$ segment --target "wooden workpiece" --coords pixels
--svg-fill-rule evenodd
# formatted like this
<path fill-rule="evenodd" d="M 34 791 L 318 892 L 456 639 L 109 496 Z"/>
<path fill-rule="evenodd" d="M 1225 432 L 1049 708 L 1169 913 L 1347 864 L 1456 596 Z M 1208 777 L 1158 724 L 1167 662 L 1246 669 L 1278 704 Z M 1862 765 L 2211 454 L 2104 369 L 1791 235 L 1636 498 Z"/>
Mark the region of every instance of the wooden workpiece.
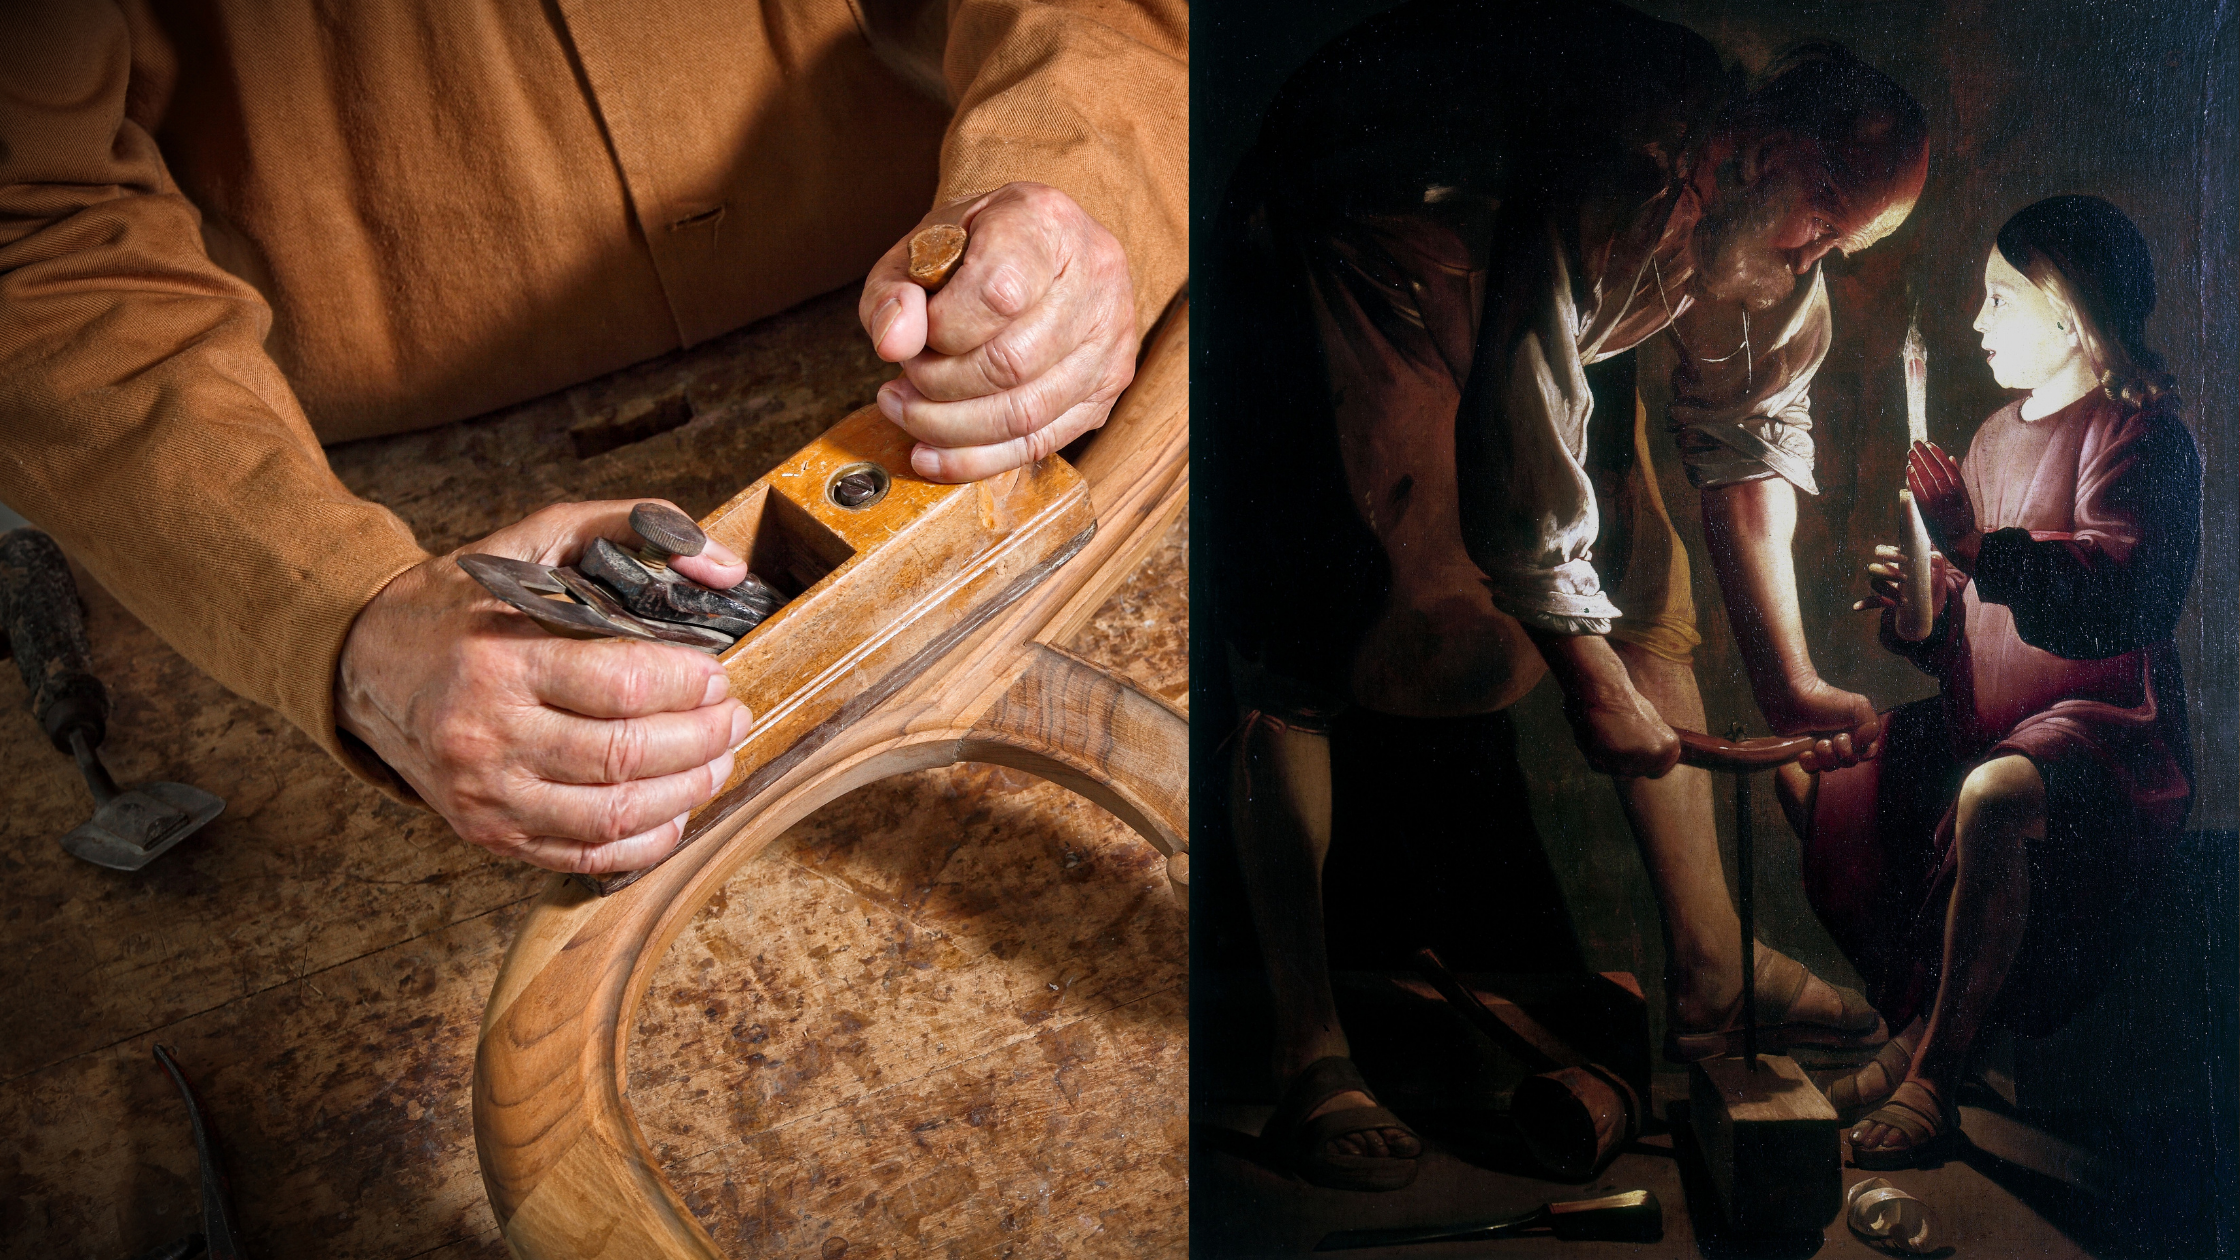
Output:
<path fill-rule="evenodd" d="M 496 1260 L 509 1254 L 484 1193 L 469 1116 L 473 1053 L 493 976 L 552 877 L 460 843 L 437 818 L 380 799 L 268 712 L 222 692 L 81 575 L 97 667 L 118 697 L 107 753 L 120 780 L 179 779 L 227 797 L 225 816 L 139 875 L 100 871 L 61 854 L 53 839 L 88 808 L 74 769 L 32 727 L 12 670 L 0 670 L 0 751 L 12 766 L 0 850 L 11 887 L 0 930 L 11 1019 L 0 1056 L 0 1253 L 115 1260 L 181 1234 L 193 1221 L 196 1168 L 176 1093 L 148 1054 L 154 1040 L 177 1048 L 224 1146 L 250 1254 Z M 662 1174 L 727 1255 L 1179 1255 L 1186 1230 L 1184 927 L 1160 853 L 1096 804 L 1010 768 L 980 763 L 920 771 L 856 790 L 794 824 L 712 896 L 653 964 L 627 1040 L 628 1100 Z M 335 450 L 344 483 L 397 509 L 428 547 L 448 550 L 557 499 L 663 495 L 700 518 L 862 404 L 890 370 L 870 355 L 844 290 L 734 335 L 481 420 Z M 1135 574 L 1054 644 L 1179 705 L 1186 690 L 1186 524 L 1153 515 Z"/>
<path fill-rule="evenodd" d="M 850 418 L 701 524 L 763 574 L 801 594 L 731 650 L 726 662 L 735 690 L 760 707 L 762 746 L 750 740 L 729 788 L 697 816 L 680 851 L 611 896 L 559 878 L 530 911 L 498 975 L 483 1023 L 474 1086 L 476 1140 L 490 1202 L 517 1257 L 562 1260 L 601 1255 L 715 1259 L 724 1253 L 661 1174 L 629 1104 L 625 1033 L 664 950 L 737 872 L 792 823 L 853 788 L 902 772 L 970 760 L 1008 765 L 1069 786 L 1105 806 L 1171 859 L 1187 849 L 1187 722 L 1180 712 L 1052 644 L 1070 637 L 1156 540 L 1181 505 L 1187 458 L 1186 313 L 1156 333 L 1136 385 L 1081 456 L 1080 476 L 1057 460 L 970 487 L 937 486 L 906 476 L 909 440 L 869 409 Z M 847 470 L 867 463 L 896 471 L 883 503 L 848 510 L 826 491 Z"/>

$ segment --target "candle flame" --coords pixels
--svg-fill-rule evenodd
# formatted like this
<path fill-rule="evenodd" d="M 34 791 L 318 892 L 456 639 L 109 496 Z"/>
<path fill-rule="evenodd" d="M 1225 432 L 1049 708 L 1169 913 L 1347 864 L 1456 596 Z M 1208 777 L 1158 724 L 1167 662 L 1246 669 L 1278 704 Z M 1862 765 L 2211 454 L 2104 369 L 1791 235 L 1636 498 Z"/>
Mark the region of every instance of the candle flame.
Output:
<path fill-rule="evenodd" d="M 1916 308 L 1902 347 L 1902 361 L 1905 372 L 1909 443 L 1927 442 L 1926 402 L 1926 345 L 1921 333 Z"/>

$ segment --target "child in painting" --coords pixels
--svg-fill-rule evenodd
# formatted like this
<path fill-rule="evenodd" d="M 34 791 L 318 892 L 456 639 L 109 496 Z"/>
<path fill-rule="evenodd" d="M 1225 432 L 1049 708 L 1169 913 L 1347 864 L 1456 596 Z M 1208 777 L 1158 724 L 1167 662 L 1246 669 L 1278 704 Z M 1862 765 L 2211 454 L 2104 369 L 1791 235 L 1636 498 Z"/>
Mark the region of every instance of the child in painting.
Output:
<path fill-rule="evenodd" d="M 1907 481 L 1931 530 L 1938 620 L 1926 641 L 1906 644 L 1894 634 L 1894 613 L 1907 597 L 1906 562 L 1897 548 L 1879 547 L 1864 608 L 1883 608 L 1883 642 L 1941 680 L 1941 695 L 1893 711 L 1877 759 L 1811 778 L 1794 766 L 1782 779 L 1784 802 L 1805 837 L 1806 887 L 1816 910 L 1867 980 L 1870 998 L 1900 1032 L 1871 1064 L 1835 1084 L 1830 1097 L 1851 1118 L 1854 1161 L 1866 1168 L 1905 1167 L 1941 1153 L 1958 1131 L 1954 1097 L 1979 1030 L 1996 1021 L 2029 1033 L 2049 1031 L 2090 1001 L 2126 900 L 2188 814 L 2193 773 L 2172 631 L 2196 567 L 2200 460 L 2158 357 L 2142 344 L 2143 324 L 2156 299 L 2152 262 L 2142 235 L 2122 212 L 2100 198 L 2067 195 L 2032 204 L 2003 226 L 1985 265 L 1985 301 L 1974 324 L 1999 385 L 2028 393 L 1984 421 L 1959 465 L 1932 443 L 1914 446 Z"/>

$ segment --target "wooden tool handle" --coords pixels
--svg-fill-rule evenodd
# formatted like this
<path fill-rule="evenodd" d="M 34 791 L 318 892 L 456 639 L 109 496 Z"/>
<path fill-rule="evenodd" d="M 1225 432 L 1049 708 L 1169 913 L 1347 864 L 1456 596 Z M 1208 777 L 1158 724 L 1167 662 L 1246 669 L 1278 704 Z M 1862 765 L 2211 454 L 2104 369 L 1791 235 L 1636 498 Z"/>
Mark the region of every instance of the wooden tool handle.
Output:
<path fill-rule="evenodd" d="M 911 279 L 931 293 L 939 290 L 951 276 L 963 258 L 968 241 L 967 233 L 959 226 L 948 224 L 936 224 L 920 230 L 909 241 L 908 275 Z"/>
<path fill-rule="evenodd" d="M 1776 767 L 1796 760 L 1812 747 L 1816 738 L 1809 735 L 1762 738 L 1736 742 L 1685 729 L 1674 728 L 1682 746 L 1680 763 L 1719 772 L 1748 772 Z"/>
<path fill-rule="evenodd" d="M 90 644 L 81 614 L 78 594 L 62 551 L 52 538 L 35 528 L 22 528 L 0 536 L 0 615 L 37 721 L 58 750 L 71 753 L 70 734 L 83 730 L 89 750 L 103 742 L 110 703 L 104 686 L 92 670 Z"/>

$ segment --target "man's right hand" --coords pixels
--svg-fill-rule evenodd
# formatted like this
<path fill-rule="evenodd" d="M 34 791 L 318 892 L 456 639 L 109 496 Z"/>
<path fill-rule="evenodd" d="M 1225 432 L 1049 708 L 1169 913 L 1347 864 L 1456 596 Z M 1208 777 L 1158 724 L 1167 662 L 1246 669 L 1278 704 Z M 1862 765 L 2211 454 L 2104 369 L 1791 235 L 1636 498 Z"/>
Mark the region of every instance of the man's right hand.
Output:
<path fill-rule="evenodd" d="M 1634 685 L 1623 661 L 1600 635 L 1559 635 L 1531 629 L 1531 635 L 1563 691 L 1565 713 L 1581 751 L 1594 771 L 1620 777 L 1662 778 L 1677 763 L 1682 749 L 1677 734 Z"/>
<path fill-rule="evenodd" d="M 361 611 L 344 643 L 336 679 L 337 722 L 378 754 L 468 841 L 548 869 L 592 873 L 643 869 L 671 851 L 682 835 L 687 814 L 722 789 L 753 719 L 743 705 L 728 696 L 724 670 L 711 655 L 672 645 L 622 640 L 576 640 L 554 637 L 489 595 L 455 563 L 457 554 L 476 552 L 552 564 L 571 563 L 594 536 L 635 545 L 627 514 L 637 501 L 556 504 L 459 551 L 426 561 L 396 578 Z M 673 567 L 707 586 L 728 587 L 744 579 L 745 565 L 712 541 L 703 556 L 672 560 Z"/>

